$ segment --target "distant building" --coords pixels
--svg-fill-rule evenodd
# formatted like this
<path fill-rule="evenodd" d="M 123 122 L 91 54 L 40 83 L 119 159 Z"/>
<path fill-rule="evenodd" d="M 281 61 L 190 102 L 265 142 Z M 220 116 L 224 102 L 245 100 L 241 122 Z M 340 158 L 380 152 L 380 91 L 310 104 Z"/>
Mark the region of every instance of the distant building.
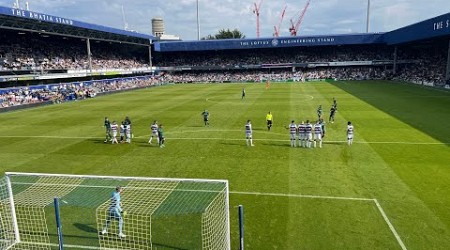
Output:
<path fill-rule="evenodd" d="M 159 17 L 154 17 L 156 18 L 152 18 L 151 23 L 152 21 L 152 33 L 154 36 L 159 38 L 159 40 L 174 41 L 182 40 L 180 38 L 180 37 L 174 35 L 166 34 L 165 33 L 164 21 L 163 18 Z"/>
<path fill-rule="evenodd" d="M 158 17 L 151 19 L 152 23 L 152 34 L 157 37 L 161 37 L 165 32 L 164 22 L 163 18 Z"/>

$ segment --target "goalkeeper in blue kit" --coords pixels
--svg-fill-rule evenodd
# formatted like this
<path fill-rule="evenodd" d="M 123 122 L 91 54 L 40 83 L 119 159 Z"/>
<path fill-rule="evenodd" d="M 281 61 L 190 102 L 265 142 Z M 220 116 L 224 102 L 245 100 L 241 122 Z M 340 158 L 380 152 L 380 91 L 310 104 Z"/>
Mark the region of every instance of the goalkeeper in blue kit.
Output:
<path fill-rule="evenodd" d="M 103 235 L 107 234 L 108 227 L 110 223 L 113 219 L 118 221 L 119 227 L 119 232 L 118 236 L 121 238 L 125 238 L 127 236 L 122 232 L 123 226 L 123 218 L 122 213 L 124 212 L 121 207 L 121 194 L 123 190 L 123 188 L 119 186 L 117 186 L 115 190 L 112 194 L 110 202 L 110 206 L 108 210 L 108 214 L 105 225 L 101 233 Z"/>

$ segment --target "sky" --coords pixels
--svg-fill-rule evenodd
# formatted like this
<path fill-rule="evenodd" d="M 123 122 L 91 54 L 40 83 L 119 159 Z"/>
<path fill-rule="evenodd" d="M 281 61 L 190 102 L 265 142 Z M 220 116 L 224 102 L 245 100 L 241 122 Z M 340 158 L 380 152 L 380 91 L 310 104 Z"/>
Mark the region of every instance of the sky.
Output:
<path fill-rule="evenodd" d="M 160 17 L 164 19 L 165 33 L 178 36 L 185 40 L 194 40 L 198 39 L 197 24 L 197 1 L 199 6 L 200 37 L 216 34 L 220 29 L 238 29 L 248 38 L 256 38 L 256 16 L 253 12 L 254 4 L 259 4 L 260 0 L 28 0 L 30 10 L 47 14 L 100 25 L 123 29 L 124 25 L 123 15 L 129 28 L 143 34 L 151 34 L 151 18 Z M 299 29 L 298 35 L 324 35 L 354 33 L 362 33 L 366 31 L 366 17 L 368 0 L 312 0 Z M 386 32 L 440 15 L 450 12 L 450 0 L 370 0 L 371 4 L 370 13 L 370 32 Z M 283 7 L 287 6 L 284 19 L 281 28 L 280 36 L 289 36 L 289 28 L 291 19 L 295 22 L 306 4 L 307 0 L 262 0 L 260 7 L 260 37 L 272 37 L 274 32 L 274 26 L 278 25 Z M 14 0 L 0 0 L 0 6 L 12 7 Z M 24 7 L 26 0 L 20 0 Z M 122 5 L 125 14 L 122 15 Z"/>

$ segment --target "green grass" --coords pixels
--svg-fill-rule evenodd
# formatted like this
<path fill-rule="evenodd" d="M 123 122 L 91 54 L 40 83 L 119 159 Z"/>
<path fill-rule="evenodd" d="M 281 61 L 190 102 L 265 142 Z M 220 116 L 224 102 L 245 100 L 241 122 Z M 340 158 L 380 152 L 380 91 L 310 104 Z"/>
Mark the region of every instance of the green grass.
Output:
<path fill-rule="evenodd" d="M 248 249 L 402 249 L 372 198 L 377 200 L 407 249 L 446 249 L 450 242 L 450 130 L 446 128 L 450 122 L 450 93 L 416 86 L 382 81 L 378 82 L 349 82 L 285 84 L 272 84 L 271 89 L 266 91 L 263 84 L 174 85 L 104 96 L 88 100 L 1 114 L 0 171 L 188 178 L 228 179 L 230 184 L 230 201 L 232 250 L 238 248 L 237 204 L 245 207 L 245 244 Z M 337 98 L 339 110 L 334 124 L 328 124 L 324 147 L 320 149 L 289 148 L 287 126 L 291 120 L 316 120 L 316 107 L 323 104 L 326 116 L 333 97 Z M 64 230 L 70 244 L 98 245 L 95 217 L 86 212 L 86 216 L 66 216 Z M 132 119 L 135 138 L 131 145 L 111 145 L 103 143 L 103 119 L 106 116 L 119 122 L 127 115 Z M 154 119 L 165 125 L 167 144 L 164 149 L 148 145 L 149 126 Z M 247 119 L 252 119 L 256 147 L 245 147 L 243 127 Z M 355 143 L 350 147 L 346 145 L 346 122 L 350 120 L 355 126 Z M 274 128 L 269 133 L 265 126 L 265 115 L 270 110 L 274 115 Z M 201 113 L 205 108 L 210 111 L 211 126 L 204 128 Z M 365 198 L 370 200 L 325 199 L 315 196 Z M 245 100 L 239 99 L 243 86 L 248 94 Z M 161 247 L 169 244 L 162 234 Z M 164 222 L 155 226 L 164 231 Z M 177 223 L 169 217 L 167 224 Z"/>

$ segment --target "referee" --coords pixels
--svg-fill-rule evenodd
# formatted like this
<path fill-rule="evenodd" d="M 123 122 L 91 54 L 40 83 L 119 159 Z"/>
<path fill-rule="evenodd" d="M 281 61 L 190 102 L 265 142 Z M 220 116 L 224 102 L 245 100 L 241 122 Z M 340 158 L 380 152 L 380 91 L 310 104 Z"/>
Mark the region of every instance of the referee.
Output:
<path fill-rule="evenodd" d="M 270 131 L 273 123 L 273 116 L 270 111 L 269 111 L 267 115 L 266 114 L 266 119 L 268 131 Z"/>

